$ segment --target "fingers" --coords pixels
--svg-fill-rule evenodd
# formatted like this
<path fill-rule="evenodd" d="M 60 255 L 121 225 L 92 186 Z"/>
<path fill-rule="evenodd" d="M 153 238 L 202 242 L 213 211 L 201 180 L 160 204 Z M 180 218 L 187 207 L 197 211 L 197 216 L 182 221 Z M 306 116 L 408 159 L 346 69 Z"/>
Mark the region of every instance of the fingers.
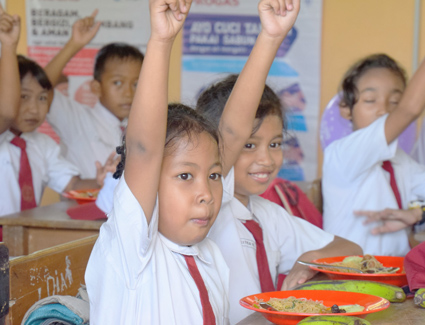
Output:
<path fill-rule="evenodd" d="M 179 0 L 175 1 L 166 1 L 168 2 L 168 6 L 170 9 L 173 15 L 176 20 L 181 21 L 186 16 L 189 11 L 192 1 L 193 0 Z"/>
<path fill-rule="evenodd" d="M 287 11 L 292 11 L 294 7 L 293 2 L 293 0 L 265 0 L 264 3 L 269 5 L 268 6 L 273 10 L 276 15 L 285 16 L 287 15 Z"/>
<path fill-rule="evenodd" d="M 103 167 L 102 164 L 98 161 L 96 161 L 95 164 L 97 172 L 100 172 Z"/>
<path fill-rule="evenodd" d="M 94 20 L 97 15 L 99 11 L 98 9 L 95 9 L 91 15 L 90 18 L 91 16 Z"/>

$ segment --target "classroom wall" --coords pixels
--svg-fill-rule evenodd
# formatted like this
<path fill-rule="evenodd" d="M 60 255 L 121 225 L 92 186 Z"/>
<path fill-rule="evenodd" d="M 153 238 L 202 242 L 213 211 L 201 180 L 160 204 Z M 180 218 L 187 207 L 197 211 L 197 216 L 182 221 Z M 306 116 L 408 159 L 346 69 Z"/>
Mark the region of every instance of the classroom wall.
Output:
<path fill-rule="evenodd" d="M 415 0 L 323 0 L 322 46 L 321 57 L 321 105 L 320 110 L 321 114 L 329 101 L 335 94 L 342 76 L 349 66 L 358 59 L 366 55 L 376 52 L 384 52 L 392 56 L 402 64 L 410 76 L 412 71 Z M 169 92 L 171 101 L 179 100 L 180 86 L 181 36 L 173 49 L 172 62 L 172 67 Z M 23 17 L 23 27 L 25 31 L 25 0 L 7 0 L 7 10 L 12 14 L 16 13 Z M 317 134 L 319 163 L 318 176 L 320 176 L 323 156 L 319 141 L 319 134 Z M 23 32 L 19 46 L 20 53 L 26 54 L 26 36 Z M 419 58 L 422 59 L 425 55 L 425 39 L 419 43 Z M 420 37 L 425 38 L 425 19 L 420 19 Z M 421 5 L 420 16 L 425 18 L 425 0 L 420 0 Z"/>

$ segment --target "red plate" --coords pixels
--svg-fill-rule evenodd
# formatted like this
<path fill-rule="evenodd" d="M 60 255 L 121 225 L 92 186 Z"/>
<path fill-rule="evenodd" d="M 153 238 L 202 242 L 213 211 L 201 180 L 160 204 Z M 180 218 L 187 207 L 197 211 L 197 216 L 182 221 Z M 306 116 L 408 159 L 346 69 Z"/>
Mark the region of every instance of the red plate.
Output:
<path fill-rule="evenodd" d="M 95 201 L 100 190 L 98 189 L 88 189 L 84 190 L 74 190 L 67 192 L 63 192 L 62 195 L 63 196 L 67 198 L 75 200 L 78 204 L 82 204 L 91 202 Z M 88 193 L 89 193 L 94 196 L 90 197 L 84 195 Z"/>
<path fill-rule="evenodd" d="M 364 318 L 367 314 L 381 311 L 389 307 L 389 301 L 383 298 L 371 295 L 360 293 L 320 290 L 301 290 L 303 291 L 294 290 L 292 291 L 281 291 L 261 293 L 245 297 L 240 300 L 240 305 L 246 308 L 260 313 L 268 320 L 276 324 L 291 325 L 296 324 L 306 317 L 311 316 L 326 315 L 324 314 L 298 313 L 271 311 L 257 308 L 252 306 L 256 299 L 261 299 L 266 302 L 271 298 L 287 298 L 292 296 L 298 298 L 303 298 L 321 301 L 325 306 L 329 307 L 335 304 L 339 305 L 346 305 L 357 304 L 366 308 L 360 312 L 347 313 L 341 314 L 347 316 L 355 316 Z M 341 315 L 339 314 L 330 314 L 333 315 Z"/>
<path fill-rule="evenodd" d="M 386 256 L 373 256 L 385 267 L 398 267 L 401 269 L 395 273 L 391 274 L 365 274 L 355 273 L 341 272 L 324 269 L 319 268 L 310 266 L 313 269 L 325 273 L 330 279 L 337 280 L 344 280 L 348 279 L 357 280 L 364 280 L 380 282 L 389 284 L 401 287 L 408 284 L 406 275 L 404 271 L 404 257 Z M 339 262 L 343 261 L 346 256 L 338 256 L 340 257 L 323 258 L 315 260 L 311 262 L 317 263 L 330 264 L 335 262 Z"/>

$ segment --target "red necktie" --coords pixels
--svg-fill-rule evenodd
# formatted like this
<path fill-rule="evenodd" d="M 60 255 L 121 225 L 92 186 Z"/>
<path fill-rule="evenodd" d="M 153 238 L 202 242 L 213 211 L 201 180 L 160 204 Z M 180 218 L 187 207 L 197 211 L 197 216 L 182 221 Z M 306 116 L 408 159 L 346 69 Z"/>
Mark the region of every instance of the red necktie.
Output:
<path fill-rule="evenodd" d="M 391 162 L 387 160 L 382 163 L 382 167 L 385 171 L 389 172 L 390 176 L 390 184 L 398 204 L 399 209 L 402 209 L 401 197 L 399 192 L 395 178 L 394 171 Z"/>
<path fill-rule="evenodd" d="M 186 261 L 189 271 L 197 286 L 199 291 L 202 306 L 203 314 L 203 325 L 214 325 L 216 324 L 215 320 L 215 316 L 211 305 L 209 299 L 208 293 L 201 275 L 196 264 L 195 260 L 193 256 L 183 255 Z"/>
<path fill-rule="evenodd" d="M 18 180 L 21 192 L 21 211 L 23 210 L 35 208 L 37 206 L 35 200 L 31 169 L 28 158 L 26 150 L 26 144 L 25 140 L 17 136 L 11 140 L 11 144 L 15 145 L 21 149 L 20 165 L 19 172 L 19 180 Z"/>
<path fill-rule="evenodd" d="M 244 224 L 246 228 L 250 231 L 254 238 L 256 243 L 256 254 L 257 264 L 260 281 L 261 288 L 262 292 L 266 292 L 275 291 L 275 289 L 271 275 L 268 262 L 266 253 L 263 241 L 263 235 L 262 230 L 260 226 L 256 221 L 252 220 L 247 220 Z"/>

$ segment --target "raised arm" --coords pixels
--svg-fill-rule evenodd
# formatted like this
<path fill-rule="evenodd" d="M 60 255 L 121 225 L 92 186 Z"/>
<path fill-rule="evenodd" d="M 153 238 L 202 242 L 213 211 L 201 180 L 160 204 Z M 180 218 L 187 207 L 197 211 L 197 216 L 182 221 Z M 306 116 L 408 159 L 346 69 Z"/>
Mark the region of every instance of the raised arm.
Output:
<path fill-rule="evenodd" d="M 74 24 L 72 30 L 72 36 L 62 49 L 57 54 L 45 67 L 45 71 L 54 88 L 56 86 L 63 70 L 66 65 L 76 53 L 77 53 L 95 37 L 100 27 L 101 22 L 95 22 L 95 20 L 98 10 L 95 10 L 90 16 L 77 20 Z"/>
<path fill-rule="evenodd" d="M 386 121 L 385 128 L 385 134 L 388 145 L 393 141 L 416 119 L 421 115 L 425 107 L 425 94 L 424 90 L 425 84 L 425 60 L 423 60 L 421 64 L 409 82 L 396 109 L 390 113 Z"/>
<path fill-rule="evenodd" d="M 165 142 L 168 105 L 168 79 L 171 50 L 175 37 L 182 27 L 192 1 L 176 0 L 150 0 L 151 35 L 149 40 L 143 65 L 141 71 L 129 118 L 126 137 L 126 148 L 125 179 L 129 187 L 141 205 L 149 223 L 154 209 L 158 187 Z"/>
<path fill-rule="evenodd" d="M 17 57 L 16 53 L 20 32 L 20 18 L 16 15 L 11 16 L 6 13 L 0 5 L 0 38 L 1 48 L 0 71 L 0 133 L 2 133 L 8 129 L 15 118 L 19 109 L 20 97 L 20 81 Z"/>
<path fill-rule="evenodd" d="M 258 36 L 256 42 L 227 102 L 222 115 L 219 126 L 224 142 L 222 158 L 224 176 L 226 176 L 236 161 L 246 141 L 251 134 L 256 112 L 263 92 L 267 76 L 280 45 L 294 24 L 298 14 L 300 6 L 300 0 L 260 0 L 258 7 L 259 15 L 261 20 L 262 30 Z"/>

